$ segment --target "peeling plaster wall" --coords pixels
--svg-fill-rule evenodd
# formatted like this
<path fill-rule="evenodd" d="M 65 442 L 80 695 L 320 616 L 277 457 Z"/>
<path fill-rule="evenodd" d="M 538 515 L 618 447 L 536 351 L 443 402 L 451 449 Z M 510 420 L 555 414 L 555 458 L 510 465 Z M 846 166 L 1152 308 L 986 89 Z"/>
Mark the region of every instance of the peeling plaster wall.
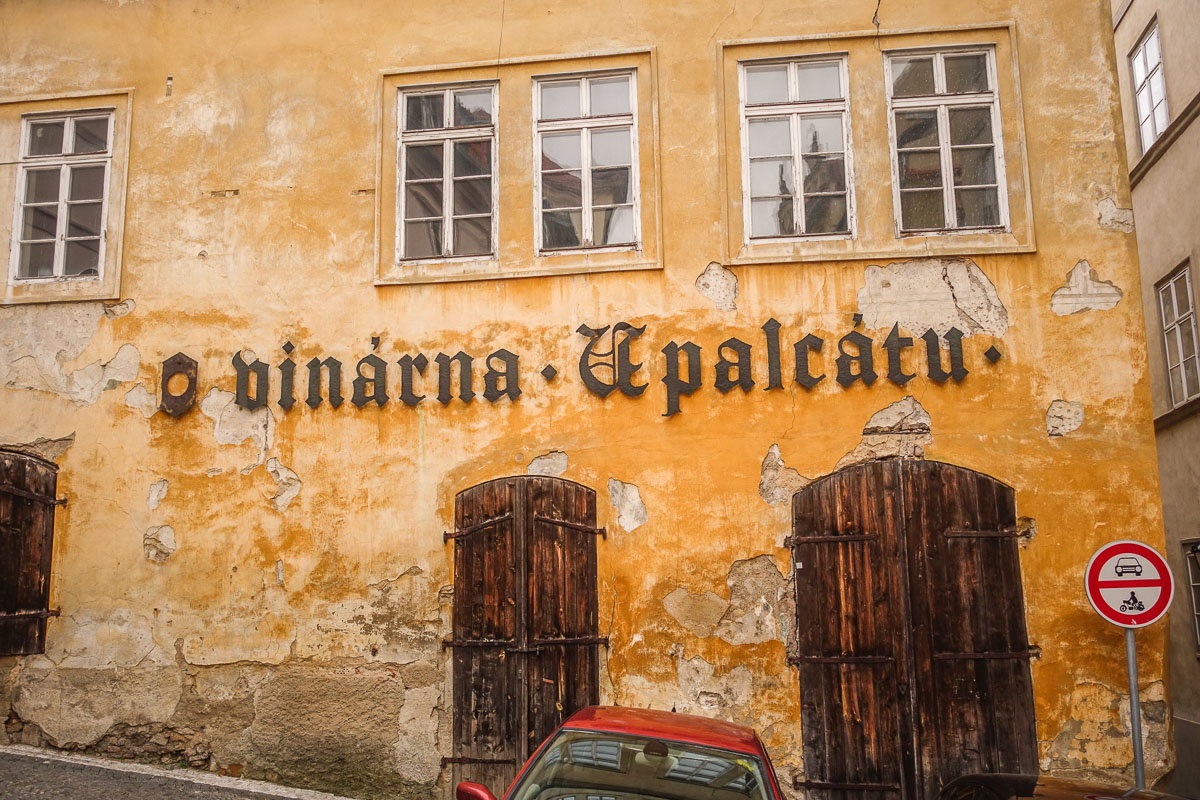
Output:
<path fill-rule="evenodd" d="M 604 702 L 685 710 L 756 725 L 786 780 L 803 773 L 800 691 L 786 658 L 795 616 L 789 550 L 791 494 L 841 466 L 881 457 L 932 458 L 979 470 L 1015 487 L 1019 513 L 1038 522 L 1021 554 L 1029 633 L 1044 655 L 1032 664 L 1041 755 L 1052 770 L 1124 779 L 1131 757 L 1096 732 L 1120 727 L 1121 647 L 1077 591 L 1088 554 L 1122 530 L 1162 543 L 1137 259 L 1121 210 L 1129 205 L 1113 99 L 1111 20 L 1076 3 L 1017 0 L 982 6 L 946 0 L 880 10 L 883 31 L 1013 20 L 1020 37 L 1021 92 L 1037 248 L 1030 252 L 930 239 L 920 259 L 909 246 L 868 258 L 724 264 L 724 169 L 714 42 L 867 30 L 874 4 L 765 3 L 758 14 L 730 14 L 726 3 L 507 3 L 505 10 L 420 2 L 401 15 L 381 0 L 353 3 L 275 2 L 201 8 L 165 2 L 98 4 L 70 1 L 51 27 L 39 4 L 6 4 L 0 14 L 8 49 L 0 71 L 0 97 L 25 97 L 124 86 L 135 87 L 121 293 L 110 301 L 0 307 L 0 442 L 60 464 L 51 604 L 64 614 L 50 621 L 45 655 L 0 659 L 0 711 L 11 711 L 8 740 L 213 769 L 368 797 L 449 797 L 452 699 L 448 686 L 453 554 L 441 534 L 453 527 L 454 494 L 480 482 L 512 474 L 560 475 L 597 490 L 600 631 L 612 640 L 601 675 Z M 660 191 L 660 270 L 408 286 L 375 286 L 370 278 L 375 243 L 377 125 L 381 69 L 654 47 L 655 133 L 657 163 L 641 176 Z M 349 403 L 353 366 L 374 338 L 391 365 L 404 353 L 519 351 L 523 394 L 518 402 L 365 406 Z M 345 363 L 343 407 L 279 409 L 275 368 L 269 406 L 250 412 L 234 404 L 233 353 L 277 365 L 293 342 L 301 395 L 307 358 L 334 355 Z M 621 321 L 648 328 L 632 345 L 646 395 L 592 397 L 579 382 L 580 326 Z M 924 374 L 921 341 L 903 356 L 915 378 L 901 388 L 888 382 L 882 341 L 895 324 L 909 335 L 955 327 L 967 334 L 971 374 L 939 384 Z M 885 95 L 879 86 L 854 98 L 856 172 L 887 176 Z M 661 413 L 662 349 L 671 341 L 701 345 L 703 385 L 673 418 Z M 177 419 L 158 412 L 160 363 L 178 351 L 199 361 L 197 408 Z M 1051 299 L 1081 263 L 1128 298 L 1084 313 L 1057 314 Z M 835 381 L 838 337 L 855 326 L 874 341 L 879 380 L 842 389 Z M 753 391 L 713 392 L 714 352 L 732 335 L 754 344 Z M 865 177 L 856 186 L 860 231 L 892 231 L 890 196 Z M 809 331 L 826 339 L 815 366 L 828 376 L 811 391 L 793 383 L 792 344 Z M 519 114 L 501 106 L 501 169 L 531 169 Z M 772 317 L 782 325 L 783 388 L 768 391 L 761 326 Z M 1144 707 L 1154 776 L 1173 762 L 1166 729 L 1154 706 Z M 1047 409 L 1064 397 L 1088 409 L 1086 421 L 1066 435 L 1048 436 Z M 1146 694 L 1163 677 L 1161 628 L 1139 633 Z M 992 368 L 978 354 L 993 343 L 1004 357 Z M 1001 121 L 1012 131 L 1019 109 L 1005 103 Z M 552 384 L 536 373 L 547 363 L 560 370 Z M 436 392 L 432 369 L 420 391 Z"/>

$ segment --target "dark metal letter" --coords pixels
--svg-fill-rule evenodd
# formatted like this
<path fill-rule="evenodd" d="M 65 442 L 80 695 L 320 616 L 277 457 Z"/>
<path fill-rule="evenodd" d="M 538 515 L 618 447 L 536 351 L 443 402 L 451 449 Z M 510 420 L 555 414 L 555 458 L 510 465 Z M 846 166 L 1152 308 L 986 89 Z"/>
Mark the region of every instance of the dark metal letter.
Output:
<path fill-rule="evenodd" d="M 285 412 L 290 410 L 295 403 L 294 384 L 295 362 L 291 359 L 290 354 L 294 348 L 289 341 L 284 347 L 285 352 L 289 354 L 288 358 L 280 362 L 278 366 L 281 376 L 281 383 L 278 404 Z"/>
<path fill-rule="evenodd" d="M 902 386 L 915 377 L 915 374 L 908 374 L 903 371 L 902 359 L 903 350 L 913 346 L 913 339 L 909 337 L 900 337 L 897 322 L 883 343 L 888 355 L 888 379 L 898 386 Z"/>
<path fill-rule="evenodd" d="M 795 360 L 795 381 L 806 389 L 812 389 L 822 380 L 826 377 L 824 373 L 818 376 L 811 376 L 808 352 L 821 352 L 823 345 L 823 339 L 812 334 L 808 334 L 794 344 Z"/>
<path fill-rule="evenodd" d="M 928 374 L 930 379 L 938 383 L 944 383 L 947 379 L 952 378 L 957 382 L 961 382 L 969 372 L 964 365 L 962 346 L 963 333 L 956 328 L 952 328 L 947 331 L 945 338 L 949 346 L 951 370 L 947 372 L 942 369 L 940 346 L 940 339 L 935 329 L 928 329 L 922 337 L 927 344 Z"/>
<path fill-rule="evenodd" d="M 679 412 L 679 395 L 692 395 L 701 385 L 701 348 L 692 342 L 686 342 L 681 346 L 672 341 L 665 346 L 662 351 L 666 357 L 666 373 L 662 380 L 667 390 L 667 411 L 663 416 L 671 416 Z M 688 381 L 682 381 L 679 377 L 679 354 L 681 350 L 687 357 L 688 365 Z"/>
<path fill-rule="evenodd" d="M 835 359 L 838 369 L 837 382 L 845 388 L 860 380 L 869 387 L 876 380 L 877 376 L 873 368 L 872 339 L 856 331 L 851 331 L 839 340 L 838 347 L 840 355 Z M 856 353 L 852 355 L 845 350 L 847 343 L 855 345 Z M 851 372 L 851 367 L 854 363 L 858 364 L 860 369 L 857 373 Z"/>
<path fill-rule="evenodd" d="M 761 328 L 766 335 L 768 370 L 768 384 L 764 391 L 782 388 L 780 349 L 780 338 L 779 334 L 781 325 L 776 319 L 770 318 Z"/>
<path fill-rule="evenodd" d="M 161 401 L 158 407 L 172 417 L 178 418 L 194 406 L 197 392 L 197 361 L 184 354 L 179 352 L 163 361 L 160 388 Z M 180 394 L 171 394 L 168 387 L 171 378 L 178 374 L 184 375 L 187 381 L 186 387 Z"/>
<path fill-rule="evenodd" d="M 519 386 L 519 356 L 505 349 L 500 349 L 490 354 L 486 360 L 487 370 L 484 376 L 484 398 L 493 403 L 502 396 L 507 395 L 511 401 L 516 401 L 522 392 Z M 503 370 L 497 370 L 493 363 L 493 359 L 499 359 L 503 365 Z M 501 376 L 504 381 L 504 389 L 499 388 L 499 383 Z"/>
<path fill-rule="evenodd" d="M 356 377 L 353 382 L 353 393 L 352 402 L 356 407 L 361 408 L 373 399 L 379 407 L 385 406 L 389 399 L 386 387 L 387 362 L 372 353 L 360 359 L 356 367 Z M 368 365 L 373 369 L 369 377 L 363 374 L 363 365 Z M 371 385 L 371 393 L 367 393 L 367 384 Z"/>
<path fill-rule="evenodd" d="M 748 392 L 756 384 L 752 377 L 751 364 L 751 346 L 747 343 L 736 338 L 731 338 L 717 346 L 718 360 L 715 369 L 715 388 L 722 393 L 726 393 L 737 385 L 744 392 Z M 736 353 L 736 361 L 729 361 L 723 352 L 728 349 Z M 737 371 L 737 379 L 733 380 L 730 373 L 734 367 Z"/>
<path fill-rule="evenodd" d="M 341 390 L 341 362 L 335 358 L 329 357 L 324 360 L 314 357 L 307 363 L 308 373 L 308 395 L 306 401 L 310 408 L 315 409 L 322 403 L 321 386 L 321 370 L 323 366 L 327 368 L 329 373 L 329 403 L 334 409 L 339 408 L 343 401 Z"/>
<path fill-rule="evenodd" d="M 423 376 L 428 364 L 427 358 L 421 353 L 414 357 L 407 355 L 400 358 L 397 362 L 401 369 L 400 392 L 400 399 L 408 406 L 414 406 L 424 399 L 425 395 L 416 395 L 413 391 L 413 370 Z"/>
<path fill-rule="evenodd" d="M 256 358 L 251 364 L 247 364 L 239 351 L 233 355 L 232 360 L 236 375 L 236 390 L 235 403 L 244 409 L 253 410 L 264 407 L 268 401 L 269 383 L 268 364 Z M 255 377 L 255 388 L 254 395 L 250 396 L 249 385 L 251 372 Z"/>
<path fill-rule="evenodd" d="M 435 358 L 438 368 L 439 391 L 436 399 L 444 405 L 448 405 L 452 399 L 451 391 L 452 375 L 452 361 L 457 361 L 459 365 L 459 379 L 460 387 L 459 398 L 465 403 L 470 403 L 475 395 L 472 389 L 472 374 L 473 358 L 461 350 L 452 357 L 440 352 Z"/>
<path fill-rule="evenodd" d="M 645 333 L 646 326 L 636 327 L 622 321 L 612 326 L 608 350 L 599 352 L 595 350 L 602 336 L 609 331 L 609 325 L 595 330 L 585 324 L 579 326 L 577 332 L 591 339 L 579 359 L 579 371 L 581 378 L 588 389 L 602 398 L 607 397 L 616 388 L 627 396 L 636 397 L 644 392 L 648 384 L 637 385 L 632 382 L 632 374 L 641 369 L 642 364 L 630 362 L 630 341 Z M 594 371 L 597 367 L 607 369 L 613 377 L 613 381 L 607 383 L 595 376 Z"/>

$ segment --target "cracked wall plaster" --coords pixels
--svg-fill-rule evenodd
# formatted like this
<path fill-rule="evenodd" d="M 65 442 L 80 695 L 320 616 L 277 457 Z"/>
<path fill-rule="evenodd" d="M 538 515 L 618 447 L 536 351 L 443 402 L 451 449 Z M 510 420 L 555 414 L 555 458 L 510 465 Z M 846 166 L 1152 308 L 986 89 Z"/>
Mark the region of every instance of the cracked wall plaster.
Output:
<path fill-rule="evenodd" d="M 432 784 L 437 781 L 441 771 L 441 754 L 438 749 L 439 707 L 442 695 L 436 686 L 406 690 L 398 721 L 400 734 L 394 747 L 395 762 L 400 775 L 416 783 Z"/>
<path fill-rule="evenodd" d="M 74 443 L 76 434 L 72 433 L 64 437 L 56 438 L 49 438 L 41 437 L 29 442 L 1 442 L 6 449 L 39 457 L 52 462 L 57 462 Z"/>
<path fill-rule="evenodd" d="M 626 483 L 610 477 L 608 485 L 611 505 L 618 510 L 618 523 L 626 532 L 631 532 L 648 520 L 648 513 L 640 495 L 638 487 L 631 483 Z"/>
<path fill-rule="evenodd" d="M 281 559 L 277 559 L 275 563 L 274 576 L 276 585 L 283 587 L 285 584 L 284 563 Z"/>
<path fill-rule="evenodd" d="M 1110 198 L 1103 198 L 1098 204 L 1097 208 L 1099 225 L 1104 229 L 1125 233 L 1131 233 L 1135 230 L 1134 213 L 1132 209 L 1118 207 L 1114 199 Z"/>
<path fill-rule="evenodd" d="M 104 305 L 104 317 L 111 319 L 115 319 L 123 317 L 129 314 L 134 310 L 136 303 L 131 297 L 122 301 Z"/>
<path fill-rule="evenodd" d="M 1049 744 L 1041 761 L 1042 770 L 1069 777 L 1098 780 L 1113 783 L 1112 770 L 1122 770 L 1131 780 L 1133 771 L 1129 696 L 1125 691 L 1118 692 L 1105 685 L 1093 682 L 1085 682 L 1075 685 L 1068 702 L 1072 714 L 1058 734 Z M 1162 774 L 1169 764 L 1169 751 L 1166 740 L 1166 707 L 1163 683 L 1156 680 L 1140 692 L 1144 752 L 1148 783 L 1152 784 L 1156 775 Z"/>
<path fill-rule="evenodd" d="M 530 460 L 527 469 L 527 474 L 555 477 L 561 476 L 566 470 L 568 466 L 568 454 L 559 450 L 553 450 Z"/>
<path fill-rule="evenodd" d="M 835 470 L 854 464 L 888 457 L 923 458 L 925 447 L 932 443 L 931 422 L 930 416 L 914 397 L 908 396 L 875 413 L 864 427 L 862 441 L 836 464 Z"/>
<path fill-rule="evenodd" d="M 1084 410 L 1082 404 L 1077 401 L 1067 401 L 1059 399 L 1052 402 L 1047 411 L 1045 421 L 1047 434 L 1052 438 L 1060 437 L 1077 430 L 1084 422 Z"/>
<path fill-rule="evenodd" d="M 150 511 L 156 510 L 168 492 L 169 486 L 169 482 L 165 479 L 160 479 L 151 485 L 148 492 L 147 505 Z"/>
<path fill-rule="evenodd" d="M 138 411 L 147 419 L 153 416 L 158 410 L 157 400 L 153 392 L 149 391 L 143 384 L 137 383 L 125 394 L 124 401 L 126 406 Z"/>
<path fill-rule="evenodd" d="M 160 563 L 166 561 L 177 549 L 174 528 L 168 525 L 150 527 L 143 536 L 143 546 L 146 559 Z"/>
<path fill-rule="evenodd" d="M 794 613 L 794 598 L 792 588 L 771 555 L 763 554 L 750 559 L 734 561 L 727 574 L 726 583 L 729 589 L 729 600 L 723 599 L 711 591 L 696 595 L 681 587 L 675 589 L 663 599 L 664 608 L 674 619 L 698 637 L 715 636 L 732 645 L 750 644 L 771 641 L 786 641 Z"/>
<path fill-rule="evenodd" d="M 1115 307 L 1123 297 L 1123 291 L 1110 282 L 1100 280 L 1098 274 L 1086 259 L 1079 261 L 1068 274 L 1066 284 L 1055 291 L 1051 298 L 1051 309 L 1057 315 L 1062 316 L 1094 310 L 1106 310 Z"/>
<path fill-rule="evenodd" d="M 707 637 L 711 635 L 729 607 L 729 602 L 710 591 L 700 594 L 694 594 L 682 587 L 676 587 L 663 600 L 664 608 L 674 619 L 698 637 Z"/>
<path fill-rule="evenodd" d="M 234 394 L 214 387 L 205 395 L 200 404 L 201 413 L 213 420 L 214 438 L 218 444 L 238 445 L 250 438 L 259 451 L 255 462 L 243 468 L 242 473 L 247 474 L 265 462 L 267 452 L 273 443 L 274 419 L 268 408 L 264 407 L 251 411 L 236 405 Z"/>
<path fill-rule="evenodd" d="M 711 262 L 700 275 L 696 278 L 695 285 L 698 292 L 711 301 L 718 310 L 725 312 L 736 311 L 736 300 L 739 288 L 738 279 L 735 273 L 716 262 Z"/>
<path fill-rule="evenodd" d="M 802 475 L 796 470 L 785 466 L 778 444 L 771 444 L 762 462 L 760 480 L 758 491 L 763 500 L 772 505 L 779 505 L 789 502 L 795 492 L 809 484 L 811 480 Z"/>
<path fill-rule="evenodd" d="M 677 683 L 683 699 L 676 709 L 683 713 L 697 713 L 703 716 L 719 715 L 730 718 L 750 701 L 753 689 L 752 674 L 746 666 L 740 665 L 720 676 L 715 675 L 715 667 L 699 655 L 685 660 L 677 654 Z"/>
<path fill-rule="evenodd" d="M 267 470 L 276 483 L 277 489 L 270 501 L 276 510 L 281 512 L 285 511 L 291 502 L 295 498 L 302 488 L 302 482 L 296 472 L 280 463 L 277 458 L 272 457 L 265 462 Z"/>
<path fill-rule="evenodd" d="M 931 328 L 943 334 L 953 326 L 968 335 L 983 333 L 1000 338 L 1006 333 L 1009 323 L 1007 310 L 999 298 L 993 283 L 972 260 L 964 258 L 930 258 L 891 263 L 885 266 L 871 265 L 864 270 L 865 286 L 857 294 L 858 307 L 867 328 L 882 329 L 890 328 L 895 324 L 908 331 L 919 333 Z"/>

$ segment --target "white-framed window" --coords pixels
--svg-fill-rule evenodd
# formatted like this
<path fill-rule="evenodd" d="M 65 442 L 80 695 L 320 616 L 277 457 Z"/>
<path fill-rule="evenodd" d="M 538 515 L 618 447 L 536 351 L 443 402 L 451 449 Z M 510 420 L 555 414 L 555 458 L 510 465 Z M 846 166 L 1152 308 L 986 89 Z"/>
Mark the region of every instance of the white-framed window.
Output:
<path fill-rule="evenodd" d="M 775 62 L 743 62 L 740 66 L 744 235 L 745 241 L 805 236 L 847 236 L 853 233 L 853 198 L 847 62 L 845 56 L 823 56 L 818 58 Z"/>
<path fill-rule="evenodd" d="M 398 146 L 397 261 L 488 258 L 496 253 L 496 85 L 489 83 L 402 89 L 399 97 Z"/>
<path fill-rule="evenodd" d="M 1197 332 L 1190 275 L 1190 265 L 1185 264 L 1157 285 L 1172 405 L 1177 406 L 1200 395 L 1200 360 L 1197 353 Z"/>
<path fill-rule="evenodd" d="M 893 170 L 893 189 L 897 229 L 902 234 L 1006 229 L 1009 223 L 994 47 L 928 51 L 903 51 L 886 54 L 885 62 Z"/>
<path fill-rule="evenodd" d="M 534 134 L 536 235 L 538 253 L 585 249 L 631 249 L 640 246 L 640 221 L 636 70 L 538 78 L 534 82 L 535 130 Z"/>
<path fill-rule="evenodd" d="M 1182 540 L 1185 572 L 1192 612 L 1193 631 L 1195 639 L 1197 657 L 1200 658 L 1200 538 Z"/>
<path fill-rule="evenodd" d="M 1138 43 L 1130 57 L 1132 81 L 1142 149 L 1144 153 L 1163 132 L 1169 123 L 1169 115 L 1167 103 L 1159 32 L 1156 20 Z"/>
<path fill-rule="evenodd" d="M 13 283 L 61 279 L 100 278 L 104 257 L 109 177 L 112 158 L 113 112 L 107 109 L 55 114 L 30 115 L 23 117 L 10 273 Z"/>

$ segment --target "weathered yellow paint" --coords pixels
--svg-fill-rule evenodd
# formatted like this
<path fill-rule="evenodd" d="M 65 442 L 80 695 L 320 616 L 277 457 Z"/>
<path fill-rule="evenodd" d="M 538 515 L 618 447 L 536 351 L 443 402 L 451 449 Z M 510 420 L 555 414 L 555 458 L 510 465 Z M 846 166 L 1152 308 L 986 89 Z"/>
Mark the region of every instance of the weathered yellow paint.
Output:
<path fill-rule="evenodd" d="M 1101 542 L 1127 537 L 1163 543 L 1134 237 L 1096 223 L 1101 198 L 1129 204 L 1107 3 L 1017 1 L 882 3 L 875 32 L 873 3 L 588 3 L 361 2 L 71 2 L 0 5 L 0 93 L 18 115 L 26 98 L 133 87 L 121 291 L 136 308 L 111 320 L 92 302 L 0 308 L 0 441 L 17 446 L 75 434 L 61 464 L 51 603 L 64 613 L 50 624 L 46 656 L 3 660 L 6 688 L 31 742 L 109 747 L 122 724 L 187 733 L 181 748 L 254 775 L 366 795 L 428 792 L 449 749 L 447 662 L 437 641 L 449 631 L 451 551 L 440 535 L 452 526 L 454 494 L 483 480 L 524 472 L 531 459 L 554 449 L 569 454 L 565 477 L 598 490 L 600 523 L 611 531 L 598 550 L 602 630 L 613 642 L 602 676 L 605 701 L 709 713 L 757 725 L 786 776 L 801 771 L 799 691 L 781 639 L 738 645 L 687 631 L 662 605 L 675 588 L 728 598 L 730 565 L 767 553 L 788 576 L 788 504 L 769 506 L 758 493 L 764 455 L 777 443 L 786 466 L 811 479 L 828 473 L 859 443 L 871 415 L 911 394 L 933 419 L 926 457 L 974 468 L 1015 486 L 1019 514 L 1036 520 L 1038 534 L 1021 551 L 1030 640 L 1043 649 L 1032 668 L 1044 768 L 1124 780 L 1133 755 L 1118 718 L 1101 725 L 1125 684 L 1120 632 L 1094 615 L 1082 594 L 1083 565 Z M 895 239 L 880 47 L 995 43 L 1013 234 Z M 859 239 L 745 252 L 741 244 L 736 60 L 824 51 L 849 52 Z M 389 285 L 395 187 L 392 110 L 396 86 L 483 77 L 500 79 L 500 270 L 570 272 L 542 277 Z M 634 270 L 590 275 L 585 256 L 532 256 L 530 76 L 609 66 L 638 68 L 644 249 L 593 260 Z M 971 375 L 962 383 L 838 387 L 831 377 L 810 393 L 791 383 L 790 343 L 811 331 L 827 339 L 820 365 L 832 377 L 837 338 L 850 329 L 866 268 L 925 256 L 967 255 L 993 283 L 1010 319 L 1006 334 L 966 339 Z M 480 391 L 483 356 L 502 346 L 522 355 L 520 401 L 438 404 L 432 363 L 416 410 L 394 399 L 384 408 L 350 406 L 350 379 L 374 335 L 389 362 L 406 353 L 472 352 Z M 343 360 L 345 406 L 219 414 L 235 389 L 230 358 L 241 347 L 274 365 L 293 341 L 301 394 L 313 355 Z M 136 409 L 132 376 L 101 386 L 94 402 L 71 402 L 62 382 L 77 369 L 111 359 L 123 343 L 138 348 L 137 383 L 155 395 L 161 361 L 180 350 L 200 361 L 200 397 L 210 396 L 180 420 Z M 590 396 L 574 371 L 584 340 L 574 328 L 624 320 L 649 327 L 633 347 L 650 387 L 642 398 Z M 1116 308 L 1058 317 L 1049 298 L 1082 258 L 1125 292 Z M 661 348 L 670 340 L 703 346 L 706 388 L 682 400 L 683 414 L 664 418 Z M 716 346 L 731 335 L 755 344 L 756 389 L 722 396 L 711 388 Z M 739 287 L 736 312 L 720 312 L 693 285 L 711 261 L 732 265 Z M 638 486 L 649 521 L 627 532 L 607 498 L 610 478 Z M 763 321 L 782 321 L 785 391 L 765 392 Z M 1078 431 L 1049 439 L 1044 415 L 1054 399 L 1081 402 L 1086 416 Z M 1144 688 L 1162 680 L 1163 627 L 1138 633 Z M 169 523 L 178 548 L 161 564 L 143 556 L 142 534 Z M 281 513 L 267 458 L 296 471 L 303 488 Z M 1172 763 L 1161 716 L 1148 720 L 1152 777 Z M 79 727 L 69 699 L 87 696 L 90 725 Z M 153 511 L 146 493 L 161 478 L 170 489 Z M 980 355 L 994 342 L 1005 357 L 993 368 Z M 11 219 L 12 192 L 0 197 L 0 219 Z M 536 374 L 548 362 L 561 372 L 552 384 Z M 890 323 L 873 331 L 877 360 Z"/>

